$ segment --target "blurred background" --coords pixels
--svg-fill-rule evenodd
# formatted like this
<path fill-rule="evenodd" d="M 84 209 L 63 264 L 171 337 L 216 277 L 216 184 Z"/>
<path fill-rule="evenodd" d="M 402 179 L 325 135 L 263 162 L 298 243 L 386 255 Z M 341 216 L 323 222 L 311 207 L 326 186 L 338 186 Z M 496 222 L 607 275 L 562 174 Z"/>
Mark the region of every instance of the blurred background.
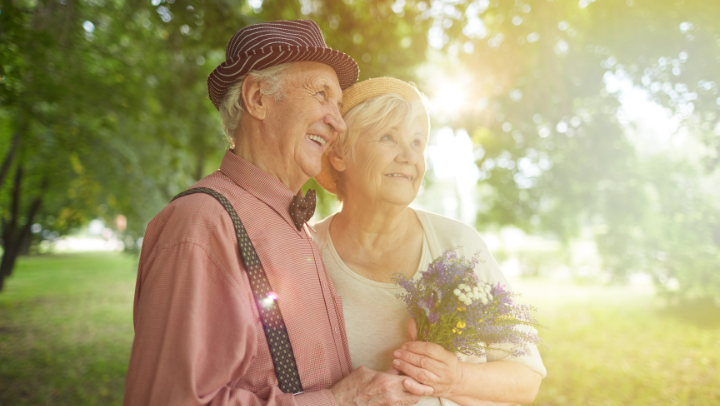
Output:
<path fill-rule="evenodd" d="M 428 96 L 433 123 L 427 155 L 429 171 L 415 205 L 475 225 L 525 301 L 539 307 L 538 318 L 551 329 L 540 332 L 548 347 L 541 349 L 549 373 L 534 405 L 720 405 L 720 39 L 720 2 L 697 0 L 297 0 L 0 0 L 0 217 L 2 248 L 0 271 L 0 405 L 120 405 L 132 338 L 132 303 L 138 254 L 146 224 L 175 195 L 218 168 L 226 146 L 217 113 L 207 98 L 206 77 L 224 58 L 224 47 L 232 34 L 247 24 L 280 19 L 312 19 L 322 27 L 328 45 L 352 56 L 360 66 L 362 79 L 390 75 L 414 82 Z M 333 196 L 321 191 L 317 220 L 337 210 Z"/>

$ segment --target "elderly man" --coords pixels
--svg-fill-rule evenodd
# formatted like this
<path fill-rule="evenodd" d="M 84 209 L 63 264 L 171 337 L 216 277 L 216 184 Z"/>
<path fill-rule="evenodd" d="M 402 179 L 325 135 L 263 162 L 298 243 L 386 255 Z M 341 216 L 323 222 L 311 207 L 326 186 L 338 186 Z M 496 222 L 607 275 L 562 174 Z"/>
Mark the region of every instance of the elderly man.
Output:
<path fill-rule="evenodd" d="M 327 47 L 317 24 L 309 21 L 282 21 L 251 25 L 237 32 L 227 45 L 226 60 L 208 77 L 209 97 L 221 114 L 224 130 L 234 148 L 226 152 L 219 170 L 198 182 L 159 213 L 148 226 L 139 265 L 134 306 L 135 335 L 126 385 L 125 405 L 372 405 L 411 405 L 433 390 L 407 377 L 360 368 L 352 371 L 340 302 L 306 224 L 314 209 L 314 193 L 302 198 L 301 185 L 320 172 L 322 152 L 346 127 L 339 112 L 343 90 L 357 81 L 358 67 L 351 57 Z"/>

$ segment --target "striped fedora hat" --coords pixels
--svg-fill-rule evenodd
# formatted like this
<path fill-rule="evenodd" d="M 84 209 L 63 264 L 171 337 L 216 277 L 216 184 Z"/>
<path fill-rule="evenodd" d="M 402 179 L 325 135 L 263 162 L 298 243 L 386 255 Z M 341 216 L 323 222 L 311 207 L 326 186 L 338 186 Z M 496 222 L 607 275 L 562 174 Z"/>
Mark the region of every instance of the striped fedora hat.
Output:
<path fill-rule="evenodd" d="M 291 62 L 309 61 L 327 64 L 336 71 L 341 89 L 346 89 L 355 83 L 359 74 L 358 65 L 350 56 L 327 47 L 319 27 L 315 22 L 307 20 L 294 20 L 260 23 L 246 26 L 233 35 L 226 48 L 226 59 L 207 78 L 209 96 L 215 107 L 218 108 L 228 89 L 241 77 L 252 71 L 257 71 L 281 64 Z"/>

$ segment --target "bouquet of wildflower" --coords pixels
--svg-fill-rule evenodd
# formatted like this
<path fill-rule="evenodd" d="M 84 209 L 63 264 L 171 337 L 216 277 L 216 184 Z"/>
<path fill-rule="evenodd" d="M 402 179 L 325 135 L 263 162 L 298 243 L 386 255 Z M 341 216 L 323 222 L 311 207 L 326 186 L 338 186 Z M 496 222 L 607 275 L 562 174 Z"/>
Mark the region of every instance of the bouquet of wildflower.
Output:
<path fill-rule="evenodd" d="M 533 333 L 516 330 L 516 326 L 542 327 L 530 314 L 534 307 L 513 303 L 512 298 L 519 295 L 508 291 L 498 283 L 494 285 L 479 280 L 474 271 L 475 266 L 478 262 L 477 254 L 470 260 L 458 256 L 456 249 L 450 249 L 434 260 L 418 280 L 413 281 L 398 273 L 392 278 L 407 292 L 396 295 L 405 302 L 410 313 L 417 323 L 418 340 L 436 343 L 451 352 L 480 357 L 486 356 L 486 350 L 499 350 L 514 356 L 527 355 L 528 344 L 540 343 L 539 337 Z"/>

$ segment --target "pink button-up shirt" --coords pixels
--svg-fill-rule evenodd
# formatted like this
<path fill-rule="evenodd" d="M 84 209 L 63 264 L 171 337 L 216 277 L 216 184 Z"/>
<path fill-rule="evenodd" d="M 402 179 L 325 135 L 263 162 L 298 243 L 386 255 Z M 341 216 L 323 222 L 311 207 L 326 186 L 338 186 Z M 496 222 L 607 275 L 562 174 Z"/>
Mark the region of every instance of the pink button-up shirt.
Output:
<path fill-rule="evenodd" d="M 229 151 L 225 155 L 219 170 L 198 182 L 194 187 L 208 187 L 224 195 L 237 211 L 252 241 L 272 287 L 278 295 L 278 303 L 285 321 L 305 393 L 293 396 L 280 391 L 266 339 L 244 267 L 239 260 L 237 239 L 231 219 L 223 207 L 211 196 L 202 193 L 185 196 L 169 204 L 150 222 L 145 236 L 139 265 L 134 306 L 135 335 L 127 378 L 124 406 L 153 405 L 336 405 L 329 388 L 352 371 L 340 301 L 327 274 L 321 255 L 309 234 L 307 225 L 298 232 L 288 212 L 294 193 L 277 179 Z"/>

